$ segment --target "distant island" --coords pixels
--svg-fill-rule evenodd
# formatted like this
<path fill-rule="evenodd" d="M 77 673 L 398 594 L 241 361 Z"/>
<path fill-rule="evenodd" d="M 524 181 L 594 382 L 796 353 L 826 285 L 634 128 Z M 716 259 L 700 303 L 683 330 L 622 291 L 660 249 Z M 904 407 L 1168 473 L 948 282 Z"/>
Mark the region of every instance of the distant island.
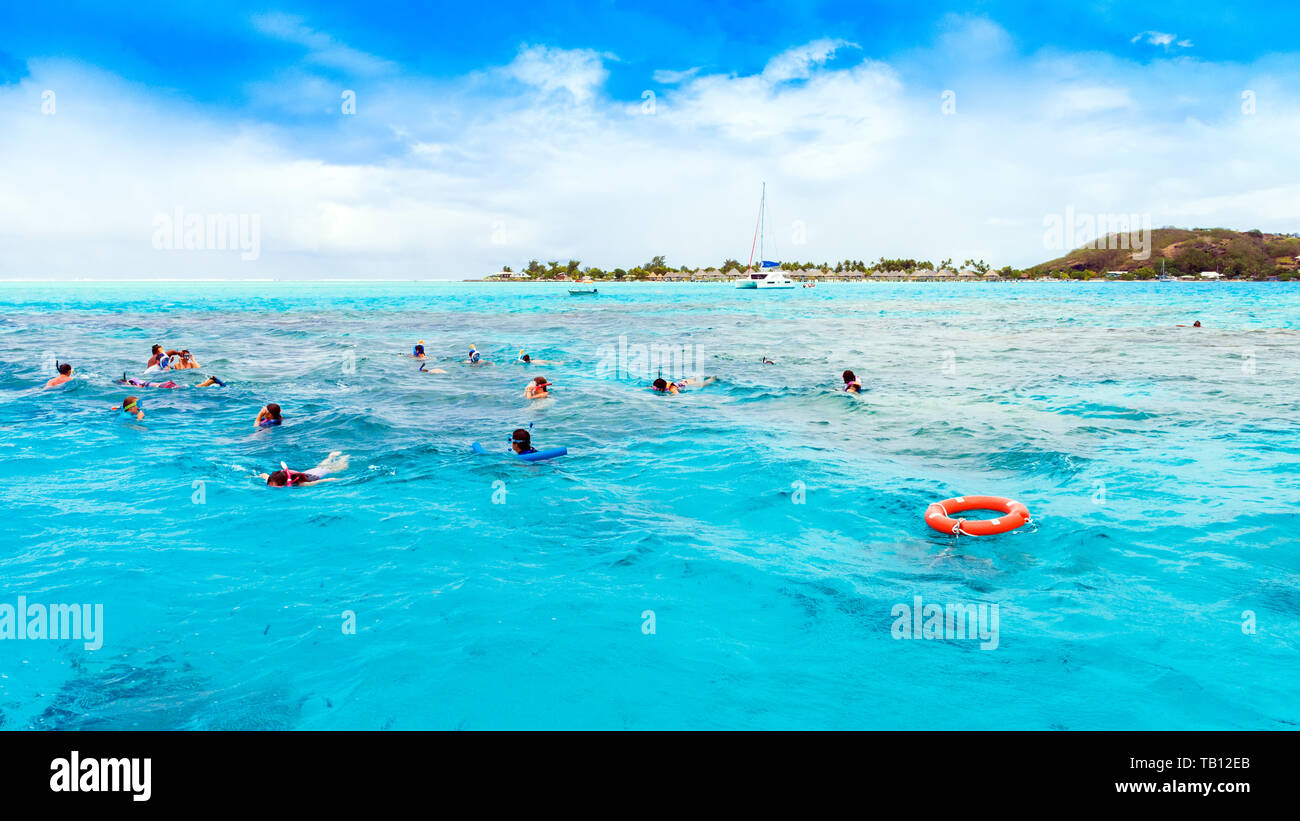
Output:
<path fill-rule="evenodd" d="M 956 266 L 951 258 L 939 261 L 909 259 L 843 260 L 834 263 L 782 262 L 778 269 L 795 280 L 862 281 L 1113 280 L 1209 280 L 1290 281 L 1300 277 L 1300 234 L 1272 234 L 1254 230 L 1241 232 L 1222 228 L 1163 228 L 1152 230 L 1148 259 L 1133 259 L 1133 253 L 1115 233 L 1054 259 L 1022 270 L 1007 266 L 996 268 L 982 260 L 967 260 Z M 582 265 L 579 260 L 541 262 L 533 259 L 517 273 L 509 267 L 476 281 L 604 282 L 609 281 L 728 281 L 745 275 L 747 265 L 729 258 L 716 267 L 669 266 L 664 256 L 656 256 L 643 265 L 609 270 Z"/>

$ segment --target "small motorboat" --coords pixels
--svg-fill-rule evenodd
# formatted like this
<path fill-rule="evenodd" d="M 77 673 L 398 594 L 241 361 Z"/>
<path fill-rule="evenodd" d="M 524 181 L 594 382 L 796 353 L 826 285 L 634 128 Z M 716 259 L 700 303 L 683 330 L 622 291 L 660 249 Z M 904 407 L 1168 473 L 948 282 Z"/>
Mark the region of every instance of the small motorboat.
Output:
<path fill-rule="evenodd" d="M 597 288 L 592 288 L 590 289 L 569 289 L 568 292 L 570 296 L 597 295 Z"/>

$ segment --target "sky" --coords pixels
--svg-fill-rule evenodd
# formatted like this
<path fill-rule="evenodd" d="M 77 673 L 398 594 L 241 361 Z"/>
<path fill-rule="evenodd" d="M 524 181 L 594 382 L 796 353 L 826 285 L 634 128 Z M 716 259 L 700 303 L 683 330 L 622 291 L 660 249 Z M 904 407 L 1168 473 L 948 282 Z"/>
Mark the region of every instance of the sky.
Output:
<path fill-rule="evenodd" d="M 690 2 L 288 3 L 6 2 L 0 8 L 0 278 L 461 279 L 540 261 L 576 259 L 602 268 L 629 267 L 663 254 L 671 265 L 708 266 L 750 257 L 762 186 L 767 184 L 764 257 L 812 262 L 903 257 L 1026 266 L 1062 255 L 1048 224 L 1069 215 L 1147 218 L 1152 224 L 1300 232 L 1300 60 L 1294 40 L 1300 7 L 1290 3 L 799 2 Z"/>

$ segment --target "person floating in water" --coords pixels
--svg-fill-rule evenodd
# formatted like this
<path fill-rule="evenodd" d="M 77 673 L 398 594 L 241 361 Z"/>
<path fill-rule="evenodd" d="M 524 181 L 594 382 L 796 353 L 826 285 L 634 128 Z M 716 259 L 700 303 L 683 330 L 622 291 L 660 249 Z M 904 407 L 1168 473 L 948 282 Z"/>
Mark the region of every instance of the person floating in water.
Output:
<path fill-rule="evenodd" d="M 339 477 L 327 477 L 327 474 L 339 472 L 348 469 L 348 457 L 340 451 L 333 451 L 319 465 L 307 471 L 296 471 L 289 469 L 285 463 L 281 461 L 281 469 L 269 474 L 265 473 L 259 474 L 259 478 L 263 478 L 268 486 L 281 487 L 295 487 L 329 481 L 338 481 Z"/>
<path fill-rule="evenodd" d="M 763 356 L 760 364 L 769 365 L 775 365 L 776 363 L 775 361 L 770 359 L 765 356 Z"/>
<path fill-rule="evenodd" d="M 514 431 L 510 438 L 511 447 L 514 452 L 521 455 L 536 452 L 536 448 L 532 447 L 531 442 L 531 435 L 528 429 L 519 428 Z"/>
<path fill-rule="evenodd" d="M 845 392 L 857 394 L 861 393 L 862 387 L 861 383 L 851 370 L 845 370 L 842 375 L 842 379 L 844 383 L 843 390 Z"/>
<path fill-rule="evenodd" d="M 426 367 L 426 363 L 422 363 L 419 369 L 418 368 L 419 372 L 434 374 L 444 374 L 448 372 L 444 369 L 436 368 L 430 369 Z"/>
<path fill-rule="evenodd" d="M 127 377 L 125 372 L 121 379 L 117 380 L 118 383 L 138 387 L 174 389 L 182 386 L 172 380 L 160 382 L 156 382 Z M 196 384 L 195 387 L 207 387 L 216 386 L 225 387 L 225 383 L 221 380 L 213 375 L 209 375 L 204 381 Z"/>
<path fill-rule="evenodd" d="M 426 355 L 423 340 L 419 340 L 413 348 L 412 357 L 421 360 L 426 359 Z"/>
<path fill-rule="evenodd" d="M 117 382 L 135 387 L 146 387 L 153 388 L 174 389 L 181 386 L 172 380 L 168 380 L 161 382 L 156 382 L 127 377 L 124 373 L 122 378 Z"/>
<path fill-rule="evenodd" d="M 152 350 L 152 354 L 148 364 L 146 370 L 156 369 L 161 371 L 168 370 L 171 366 L 171 355 L 163 349 L 161 345 L 155 344 Z"/>
<path fill-rule="evenodd" d="M 259 411 L 254 423 L 255 427 L 270 427 L 282 424 L 281 407 L 275 403 L 269 403 Z"/>
<path fill-rule="evenodd" d="M 519 364 L 528 365 L 536 365 L 551 366 L 563 364 L 563 362 L 542 360 L 535 360 L 521 348 L 517 361 Z"/>
<path fill-rule="evenodd" d="M 142 421 L 144 417 L 144 413 L 140 407 L 138 397 L 132 396 L 128 396 L 123 401 L 122 405 L 113 407 L 112 410 L 120 410 L 134 415 L 136 419 Z"/>
<path fill-rule="evenodd" d="M 182 350 L 178 352 L 174 351 L 167 351 L 168 357 L 175 357 L 172 361 L 171 369 L 197 369 L 201 366 L 192 356 L 189 350 Z"/>
<path fill-rule="evenodd" d="M 547 381 L 545 377 L 538 376 L 525 387 L 525 397 L 529 399 L 537 399 L 549 397 L 548 388 L 553 384 Z"/>
<path fill-rule="evenodd" d="M 73 376 L 73 367 L 68 363 L 57 363 L 56 367 L 57 375 L 48 380 L 44 387 L 46 389 L 60 386 L 71 380 Z"/>
<path fill-rule="evenodd" d="M 703 387 L 717 380 L 715 376 L 707 377 L 694 377 L 683 380 L 668 382 L 661 377 L 656 379 L 652 384 L 652 390 L 665 395 L 677 394 L 688 387 L 693 386 Z"/>
<path fill-rule="evenodd" d="M 467 363 L 471 365 L 486 365 L 491 363 L 481 358 L 481 354 L 477 350 L 475 345 L 471 344 L 469 350 L 467 357 Z"/>

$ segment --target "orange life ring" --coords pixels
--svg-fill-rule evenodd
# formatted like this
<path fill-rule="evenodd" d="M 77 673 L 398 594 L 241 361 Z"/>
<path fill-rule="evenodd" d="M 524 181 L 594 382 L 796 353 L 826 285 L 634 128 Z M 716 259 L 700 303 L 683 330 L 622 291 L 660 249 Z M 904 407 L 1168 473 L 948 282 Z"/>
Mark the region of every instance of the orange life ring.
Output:
<path fill-rule="evenodd" d="M 962 534 L 978 536 L 994 535 L 1011 531 L 1030 521 L 1029 511 L 1024 504 L 1004 497 L 988 496 L 964 496 L 945 500 L 930 505 L 925 512 L 926 523 L 937 531 L 955 535 Z M 989 520 L 968 520 L 960 518 L 953 519 L 951 514 L 966 512 L 973 510 L 999 510 L 1005 515 Z"/>

